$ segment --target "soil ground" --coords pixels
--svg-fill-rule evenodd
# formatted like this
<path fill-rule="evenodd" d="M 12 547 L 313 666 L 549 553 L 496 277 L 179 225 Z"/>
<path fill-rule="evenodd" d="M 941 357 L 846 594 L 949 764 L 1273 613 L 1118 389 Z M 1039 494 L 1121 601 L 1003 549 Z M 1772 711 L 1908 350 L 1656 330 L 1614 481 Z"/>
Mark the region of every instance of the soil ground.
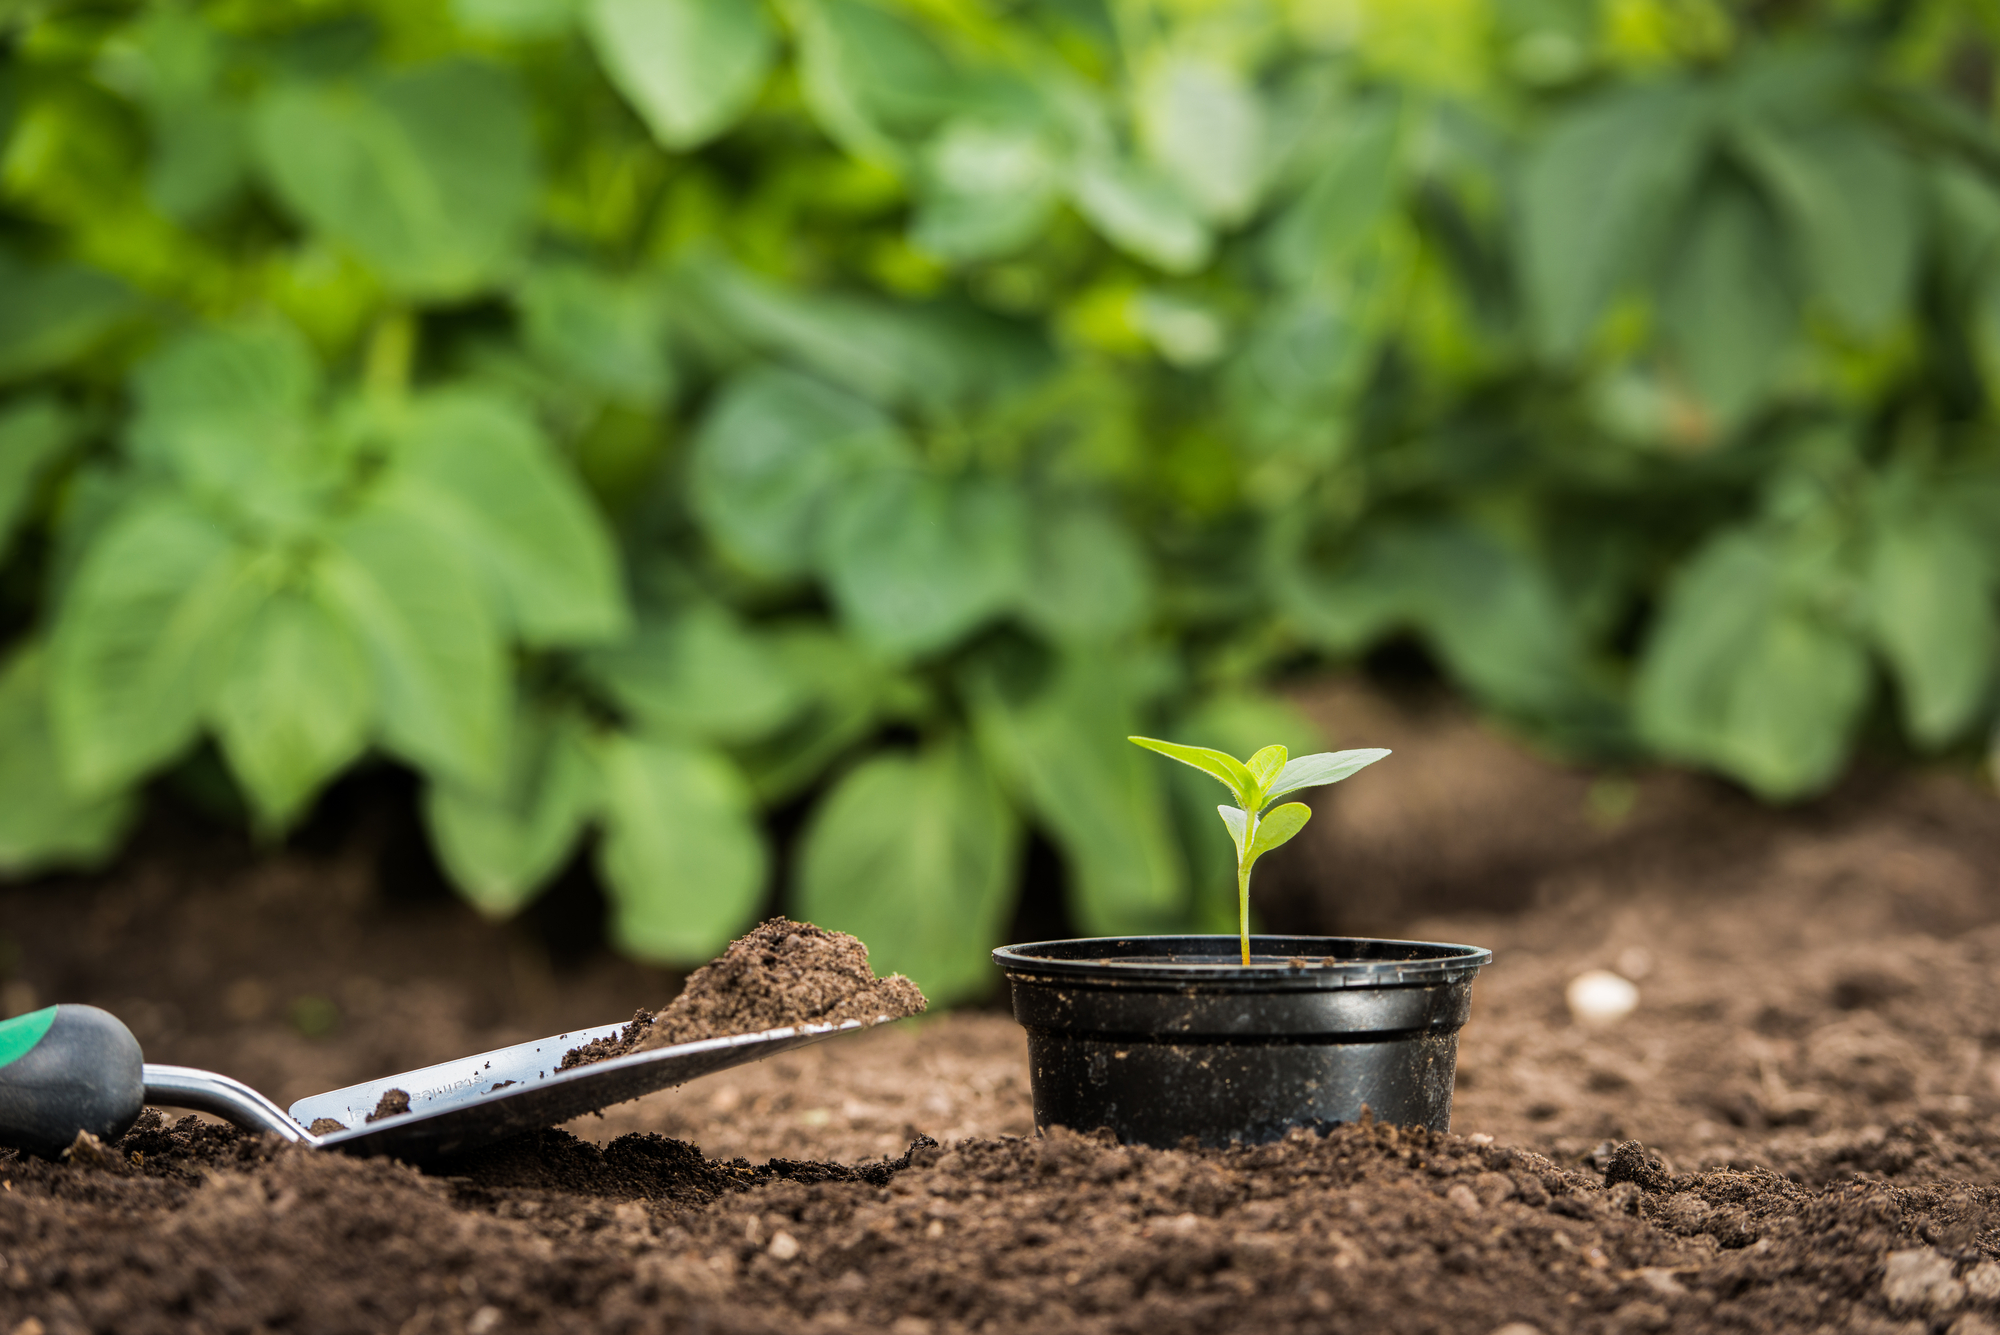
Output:
<path fill-rule="evenodd" d="M 841 1039 L 719 1075 L 425 1172 L 286 1148 L 197 1120 L 150 1119 L 119 1145 L 58 1164 L 0 1158 L 0 1335 L 168 1331 L 357 1331 L 1075 1332 L 1780 1330 L 1993 1335 L 2000 1315 L 2000 801 L 1969 774 L 1864 773 L 1812 808 L 1777 814 L 1686 775 L 1588 775 L 1545 763 L 1441 707 L 1333 685 L 1307 700 L 1343 743 L 1397 748 L 1373 784 L 1336 787 L 1266 893 L 1272 927 L 1406 934 L 1492 946 L 1462 1041 L 1453 1135 L 1362 1125 L 1262 1148 L 1209 1152 L 1130 1150 L 1070 1132 L 1033 1138 L 1020 1033 L 1001 1010 L 960 1011 Z M 56 999 L 100 1003 L 131 1021 L 152 1059 L 219 1068 L 287 1102 L 306 1093 L 622 1015 L 672 994 L 672 980 L 601 955 L 552 956 L 525 928 L 486 925 L 449 902 L 384 896 L 379 842 L 357 837 L 336 853 L 266 853 L 165 834 L 104 875 L 0 889 L 0 999 L 11 1012 Z M 1637 982 L 1639 1007 L 1621 1022 L 1586 1028 L 1566 1011 L 1564 985 L 1589 968 L 1612 968 Z"/>

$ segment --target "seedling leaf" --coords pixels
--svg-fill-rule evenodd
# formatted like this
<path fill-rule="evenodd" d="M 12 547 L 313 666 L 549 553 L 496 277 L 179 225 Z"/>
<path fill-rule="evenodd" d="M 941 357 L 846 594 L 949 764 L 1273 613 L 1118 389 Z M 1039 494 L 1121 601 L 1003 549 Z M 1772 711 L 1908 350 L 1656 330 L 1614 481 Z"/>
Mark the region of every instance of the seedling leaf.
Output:
<path fill-rule="evenodd" d="M 1390 754 L 1387 749 L 1358 749 L 1329 753 L 1318 753 L 1289 761 L 1265 795 L 1267 800 L 1301 789 L 1326 785 L 1345 779 L 1366 766 Z"/>
<path fill-rule="evenodd" d="M 1248 861 L 1253 863 L 1258 858 L 1288 841 L 1304 827 L 1311 815 L 1311 809 L 1303 803 L 1294 802 L 1279 806 L 1264 814 L 1258 821 L 1254 838 L 1249 849 Z"/>
<path fill-rule="evenodd" d="M 1241 809 L 1224 804 L 1220 805 L 1217 809 L 1233 840 L 1237 850 L 1239 863 L 1244 860 L 1246 841 L 1248 830 L 1248 814 Z"/>
<path fill-rule="evenodd" d="M 1146 737 L 1130 736 L 1129 741 L 1206 772 L 1226 785 L 1246 809 L 1254 806 L 1253 798 L 1260 786 L 1243 763 L 1223 752 L 1214 749 L 1176 744 Z"/>
<path fill-rule="evenodd" d="M 1287 762 L 1288 752 L 1282 745 L 1273 744 L 1258 751 L 1246 762 L 1247 767 L 1257 784 L 1260 792 L 1268 790 Z"/>

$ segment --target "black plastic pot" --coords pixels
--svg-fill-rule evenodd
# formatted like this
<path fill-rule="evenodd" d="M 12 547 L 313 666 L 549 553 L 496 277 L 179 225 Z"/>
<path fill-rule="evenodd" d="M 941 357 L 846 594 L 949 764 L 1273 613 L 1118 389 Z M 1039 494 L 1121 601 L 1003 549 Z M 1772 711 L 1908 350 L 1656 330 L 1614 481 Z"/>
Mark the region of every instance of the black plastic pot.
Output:
<path fill-rule="evenodd" d="M 1487 949 L 1454 944 L 1332 937 L 1252 936 L 1253 964 L 1243 967 L 1235 935 L 1077 939 L 1008 946 L 993 953 L 1011 983 L 1014 1014 L 1027 1031 L 1036 1127 L 1109 1128 L 1123 1142 L 1173 1148 L 1189 1137 L 1206 1146 L 1273 1141 L 1295 1127 L 1319 1128 L 1359 1119 L 1365 1106 L 1377 1120 L 1449 1130 L 1458 1031 L 1468 1016 L 1472 978 L 1492 957 Z"/>

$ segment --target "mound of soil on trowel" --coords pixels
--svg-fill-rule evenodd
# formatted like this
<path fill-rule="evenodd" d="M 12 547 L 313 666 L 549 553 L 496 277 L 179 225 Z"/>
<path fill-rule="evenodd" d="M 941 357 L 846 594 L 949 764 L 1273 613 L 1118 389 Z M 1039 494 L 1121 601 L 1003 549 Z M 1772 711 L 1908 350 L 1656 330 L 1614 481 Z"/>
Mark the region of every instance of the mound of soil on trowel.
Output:
<path fill-rule="evenodd" d="M 721 957 L 695 971 L 679 996 L 657 1014 L 642 1009 L 615 1039 L 600 1039 L 565 1053 L 561 1070 L 659 1047 L 802 1024 L 827 1024 L 904 1017 L 924 1012 L 927 1002 L 915 984 L 901 974 L 878 979 L 870 967 L 866 945 L 852 936 L 777 916 L 732 943 Z"/>

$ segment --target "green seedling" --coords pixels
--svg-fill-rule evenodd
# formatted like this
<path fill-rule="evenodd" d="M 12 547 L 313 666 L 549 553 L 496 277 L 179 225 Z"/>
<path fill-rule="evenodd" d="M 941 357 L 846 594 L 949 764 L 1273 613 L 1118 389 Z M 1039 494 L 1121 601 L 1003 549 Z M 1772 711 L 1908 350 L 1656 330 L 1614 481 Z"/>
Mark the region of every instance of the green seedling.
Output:
<path fill-rule="evenodd" d="M 1251 871 L 1258 858 L 1293 838 L 1306 825 L 1312 810 L 1300 801 L 1271 807 L 1272 800 L 1292 792 L 1338 782 L 1391 753 L 1385 749 L 1359 749 L 1289 758 L 1285 747 L 1273 744 L 1258 751 L 1244 762 L 1221 751 L 1132 735 L 1128 740 L 1209 774 L 1224 784 L 1237 799 L 1238 806 L 1220 805 L 1218 811 L 1234 842 L 1238 865 L 1237 885 L 1243 965 L 1250 965 L 1248 899 Z"/>

